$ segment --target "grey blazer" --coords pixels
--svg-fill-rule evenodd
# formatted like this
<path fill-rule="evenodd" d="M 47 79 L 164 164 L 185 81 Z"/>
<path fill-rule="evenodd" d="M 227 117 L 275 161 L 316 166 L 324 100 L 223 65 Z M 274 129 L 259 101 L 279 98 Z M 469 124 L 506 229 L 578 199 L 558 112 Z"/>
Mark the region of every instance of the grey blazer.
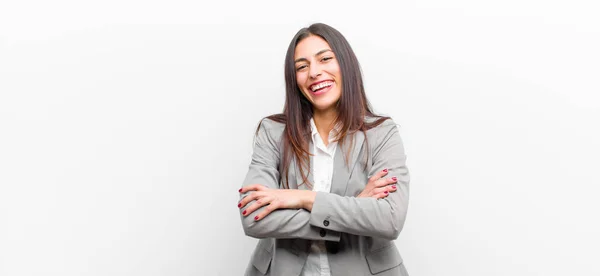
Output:
<path fill-rule="evenodd" d="M 327 240 L 328 256 L 332 276 L 365 275 L 391 276 L 408 275 L 394 241 L 402 230 L 406 217 L 409 195 L 409 173 L 405 163 L 406 157 L 402 141 L 395 123 L 391 120 L 387 120 L 378 126 L 366 132 L 366 137 L 361 131 L 355 134 L 353 146 L 346 142 L 343 146 L 338 145 L 334 159 L 334 169 L 332 181 L 331 193 L 318 192 L 311 212 L 304 209 L 278 209 L 256 223 L 251 216 L 240 216 L 245 234 L 260 239 L 253 253 L 245 275 L 296 276 L 300 274 L 308 255 L 311 240 Z M 268 119 L 264 119 L 255 138 L 252 159 L 243 186 L 253 184 L 261 184 L 271 188 L 282 188 L 282 179 L 280 175 L 281 139 L 285 125 Z M 397 191 L 382 199 L 355 197 L 364 189 L 370 176 L 386 168 L 390 171 L 386 177 L 398 177 Z M 295 162 L 290 165 L 288 176 L 290 189 L 307 189 L 306 185 L 297 185 L 303 181 Z M 343 155 L 352 149 L 347 167 Z M 254 212 L 259 213 L 262 208 Z M 241 198 L 247 195 L 242 193 Z M 311 173 L 309 179 L 312 183 Z"/>

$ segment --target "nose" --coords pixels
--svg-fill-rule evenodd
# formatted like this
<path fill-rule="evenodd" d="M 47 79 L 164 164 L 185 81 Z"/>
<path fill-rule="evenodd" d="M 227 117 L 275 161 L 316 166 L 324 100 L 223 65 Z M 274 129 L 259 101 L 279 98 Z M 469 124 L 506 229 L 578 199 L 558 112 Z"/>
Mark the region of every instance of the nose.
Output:
<path fill-rule="evenodd" d="M 317 64 L 310 66 L 309 69 L 310 70 L 309 73 L 310 78 L 315 79 L 319 77 L 322 73 L 322 71 L 319 65 Z"/>

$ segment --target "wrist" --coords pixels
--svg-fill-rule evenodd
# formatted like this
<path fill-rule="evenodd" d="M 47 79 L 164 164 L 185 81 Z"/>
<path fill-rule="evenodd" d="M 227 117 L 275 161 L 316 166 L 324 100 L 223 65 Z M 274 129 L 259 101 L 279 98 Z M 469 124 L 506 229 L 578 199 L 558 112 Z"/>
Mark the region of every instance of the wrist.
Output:
<path fill-rule="evenodd" d="M 312 191 L 305 191 L 305 195 L 303 197 L 303 202 L 302 204 L 304 209 L 311 211 L 316 197 L 316 192 Z"/>

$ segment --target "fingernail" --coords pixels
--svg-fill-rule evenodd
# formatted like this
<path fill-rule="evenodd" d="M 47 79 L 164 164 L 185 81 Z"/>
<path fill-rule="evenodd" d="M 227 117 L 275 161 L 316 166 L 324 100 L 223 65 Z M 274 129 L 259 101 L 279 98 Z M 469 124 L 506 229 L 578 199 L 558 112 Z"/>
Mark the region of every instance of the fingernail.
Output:
<path fill-rule="evenodd" d="M 395 184 L 394 186 L 392 186 L 393 189 L 397 189 L 396 188 Z"/>
<path fill-rule="evenodd" d="M 390 193 L 388 191 L 384 191 L 385 195 L 386 194 Z"/>
<path fill-rule="evenodd" d="M 259 219 L 258 218 L 260 217 L 256 216 L 254 218 L 255 221 Z"/>
<path fill-rule="evenodd" d="M 388 169 L 384 169 L 383 172 L 388 172 Z"/>
<path fill-rule="evenodd" d="M 397 181 L 397 177 L 392 177 L 393 182 L 394 181 Z"/>
<path fill-rule="evenodd" d="M 246 210 L 245 209 L 242 213 L 244 216 L 246 214 Z"/>
<path fill-rule="evenodd" d="M 237 207 L 238 205 L 238 208 L 241 207 L 241 203 L 238 203 Z"/>
<path fill-rule="evenodd" d="M 242 188 L 241 188 L 237 191 L 240 192 L 242 191 Z"/>

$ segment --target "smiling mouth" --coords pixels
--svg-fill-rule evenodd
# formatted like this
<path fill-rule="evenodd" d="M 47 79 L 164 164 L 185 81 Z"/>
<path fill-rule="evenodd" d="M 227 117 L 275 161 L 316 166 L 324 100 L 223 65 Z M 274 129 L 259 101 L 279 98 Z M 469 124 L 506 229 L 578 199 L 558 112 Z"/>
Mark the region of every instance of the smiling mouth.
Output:
<path fill-rule="evenodd" d="M 324 81 L 317 84 L 310 86 L 310 90 L 314 93 L 317 93 L 326 89 L 332 86 L 333 85 L 333 81 Z"/>

